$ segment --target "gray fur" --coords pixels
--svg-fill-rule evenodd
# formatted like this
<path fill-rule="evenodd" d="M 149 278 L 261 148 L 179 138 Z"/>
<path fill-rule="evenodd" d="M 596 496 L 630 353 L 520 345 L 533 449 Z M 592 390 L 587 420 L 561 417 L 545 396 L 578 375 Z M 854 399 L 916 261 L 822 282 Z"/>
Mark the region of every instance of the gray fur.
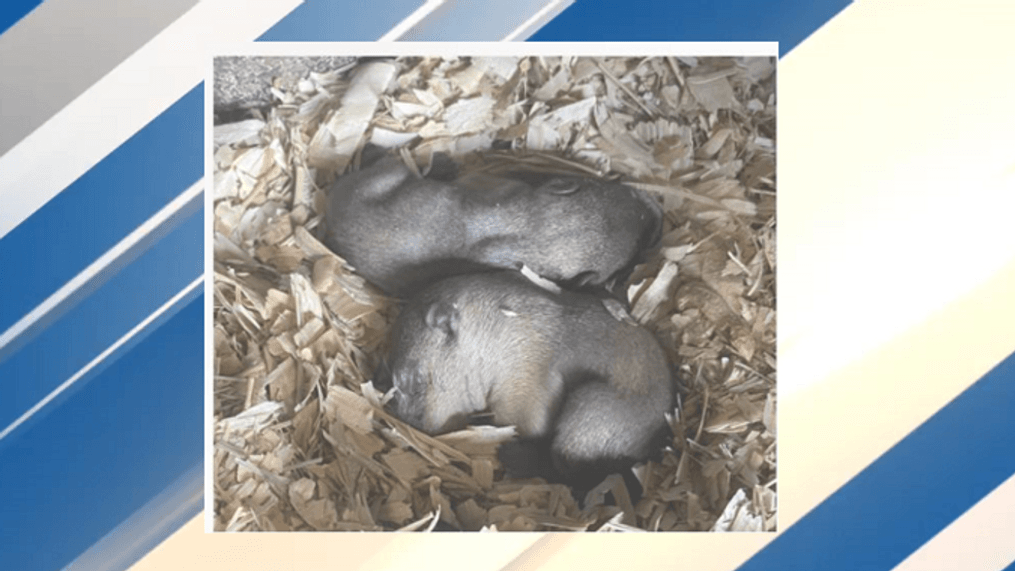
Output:
<path fill-rule="evenodd" d="M 666 428 L 664 414 L 672 408 L 674 386 L 664 353 L 650 331 L 615 318 L 597 296 L 568 292 L 552 293 L 533 284 L 516 272 L 496 272 L 452 277 L 439 282 L 408 302 L 395 323 L 386 373 L 399 392 L 395 404 L 395 414 L 427 433 L 438 434 L 464 427 L 468 415 L 490 408 L 497 425 L 515 425 L 523 438 L 549 438 L 555 468 L 565 476 L 587 465 L 616 460 L 640 460 L 650 455 L 657 435 Z"/>
<path fill-rule="evenodd" d="M 531 185 L 534 176 L 514 178 L 469 175 L 454 183 L 417 177 L 397 158 L 385 157 L 365 168 L 338 178 L 328 192 L 326 244 L 350 263 L 357 272 L 391 295 L 405 298 L 440 278 L 498 268 L 517 269 L 523 264 L 545 278 L 577 286 L 600 286 L 625 276 L 646 250 L 655 245 L 661 235 L 662 215 L 660 206 L 643 192 L 624 185 L 584 177 L 548 176 Z"/>

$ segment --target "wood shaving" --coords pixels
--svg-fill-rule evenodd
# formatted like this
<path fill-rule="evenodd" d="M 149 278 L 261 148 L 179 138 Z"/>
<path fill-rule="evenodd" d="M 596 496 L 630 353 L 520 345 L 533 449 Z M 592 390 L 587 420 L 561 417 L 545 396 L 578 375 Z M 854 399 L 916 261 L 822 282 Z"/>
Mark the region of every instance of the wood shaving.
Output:
<path fill-rule="evenodd" d="M 479 531 L 773 531 L 777 506 L 776 385 L 775 59 L 767 57 L 569 57 L 373 58 L 349 69 L 308 75 L 290 90 L 274 86 L 275 106 L 256 118 L 214 128 L 214 249 L 214 526 L 216 530 L 384 530 L 429 531 L 446 528 Z M 505 480 L 496 447 L 515 436 L 514 427 L 477 426 L 436 437 L 419 432 L 383 409 L 390 396 L 376 390 L 370 380 L 382 357 L 398 307 L 319 241 L 326 189 L 337 176 L 356 167 L 359 151 L 368 141 L 399 152 L 411 167 L 426 173 L 438 151 L 452 154 L 462 166 L 462 180 L 481 184 L 484 176 L 520 167 L 555 173 L 614 177 L 651 193 L 667 213 L 662 244 L 626 283 L 630 312 L 620 302 L 604 301 L 617 320 L 636 320 L 657 334 L 676 372 L 678 404 L 667 418 L 674 434 L 658 457 L 633 468 L 645 492 L 636 503 L 620 475 L 611 476 L 584 498 L 574 498 L 569 487 L 537 480 Z"/>

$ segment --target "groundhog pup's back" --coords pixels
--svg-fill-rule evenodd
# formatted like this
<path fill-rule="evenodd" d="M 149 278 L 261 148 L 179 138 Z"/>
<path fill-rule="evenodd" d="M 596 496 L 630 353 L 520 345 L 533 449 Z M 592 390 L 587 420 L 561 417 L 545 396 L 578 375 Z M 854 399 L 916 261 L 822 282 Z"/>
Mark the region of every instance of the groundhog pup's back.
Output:
<path fill-rule="evenodd" d="M 453 182 L 416 177 L 400 160 L 387 156 L 365 168 L 337 179 L 328 192 L 326 245 L 351 263 L 360 274 L 393 296 L 409 297 L 440 278 L 487 269 L 518 269 L 524 264 L 542 276 L 572 286 L 607 286 L 626 275 L 661 235 L 662 213 L 658 203 L 643 193 L 627 186 L 585 177 L 514 174 L 520 178 L 468 176 Z"/>
<path fill-rule="evenodd" d="M 469 414 L 490 408 L 498 425 L 516 425 L 521 437 L 550 439 L 555 470 L 568 478 L 592 466 L 619 466 L 648 457 L 659 433 L 666 428 L 664 415 L 673 404 L 673 384 L 664 353 L 651 332 L 613 317 L 600 299 L 592 295 L 545 291 L 513 271 L 454 277 L 434 285 L 408 304 L 396 322 L 388 364 L 392 382 L 399 390 L 395 412 L 406 421 L 431 434 L 463 427 Z"/>

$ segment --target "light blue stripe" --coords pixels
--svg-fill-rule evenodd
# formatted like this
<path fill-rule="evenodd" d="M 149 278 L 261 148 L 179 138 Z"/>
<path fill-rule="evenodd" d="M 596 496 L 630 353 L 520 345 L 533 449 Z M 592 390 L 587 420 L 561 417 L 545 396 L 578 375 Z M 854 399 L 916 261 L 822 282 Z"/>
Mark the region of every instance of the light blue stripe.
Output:
<path fill-rule="evenodd" d="M 349 1 L 326 1 L 316 0 L 303 3 L 261 36 L 258 41 L 270 42 L 279 41 L 373 41 L 378 39 L 424 4 L 426 0 L 386 0 L 369 2 Z"/>
<path fill-rule="evenodd" d="M 438 7 L 422 21 L 400 37 L 398 41 L 482 41 L 492 39 L 502 40 L 522 26 L 549 4 L 551 0 L 515 0 L 511 2 L 449 2 Z"/>

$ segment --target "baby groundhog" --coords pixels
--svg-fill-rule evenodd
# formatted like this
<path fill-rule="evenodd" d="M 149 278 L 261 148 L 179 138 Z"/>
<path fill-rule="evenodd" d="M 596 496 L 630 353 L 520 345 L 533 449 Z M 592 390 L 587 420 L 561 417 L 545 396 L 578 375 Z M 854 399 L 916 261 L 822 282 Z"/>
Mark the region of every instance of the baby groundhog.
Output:
<path fill-rule="evenodd" d="M 398 157 L 383 156 L 364 168 L 338 178 L 327 193 L 325 244 L 345 259 L 364 277 L 394 297 L 406 298 L 440 278 L 493 269 L 518 269 L 524 264 L 540 276 L 573 287 L 611 285 L 626 278 L 645 251 L 657 244 L 662 232 L 662 207 L 644 192 L 625 185 L 587 177 L 546 175 L 529 171 L 501 177 L 485 176 L 454 180 L 416 177 Z"/>
<path fill-rule="evenodd" d="M 619 472 L 656 452 L 668 429 L 664 414 L 672 410 L 675 388 L 664 352 L 650 331 L 615 317 L 604 305 L 611 301 L 592 295 L 563 291 L 555 294 L 532 283 L 518 272 L 502 271 L 448 278 L 429 287 L 407 303 L 394 324 L 390 356 L 377 373 L 378 384 L 392 383 L 398 389 L 393 400 L 396 415 L 426 433 L 437 434 L 465 427 L 468 415 L 489 409 L 497 425 L 515 425 L 522 439 L 545 439 L 551 466 L 537 474 L 586 490 L 612 472 Z"/>

